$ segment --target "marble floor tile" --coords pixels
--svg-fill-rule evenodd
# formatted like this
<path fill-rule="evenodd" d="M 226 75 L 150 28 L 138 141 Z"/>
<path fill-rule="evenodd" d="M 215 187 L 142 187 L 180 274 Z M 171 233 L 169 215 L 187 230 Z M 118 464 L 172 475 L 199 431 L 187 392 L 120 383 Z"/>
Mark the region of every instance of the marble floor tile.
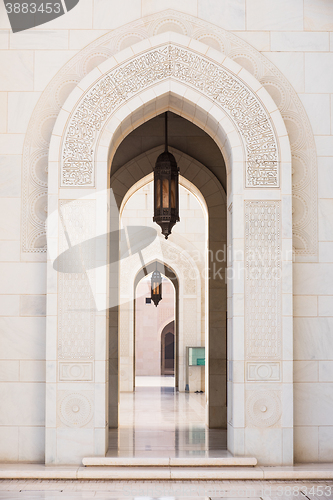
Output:
<path fill-rule="evenodd" d="M 322 497 L 332 499 L 331 493 L 333 486 L 333 481 L 302 481 L 302 483 L 293 481 L 255 481 L 251 480 L 235 481 L 157 481 L 89 481 L 65 481 L 61 480 L 51 481 L 29 481 L 23 480 L 17 481 L 8 480 L 0 482 L 0 500 L 60 500 L 94 499 L 103 500 L 119 500 L 125 498 L 129 500 L 215 500 L 241 499 L 264 500 L 299 500 L 303 499 L 318 500 L 322 490 L 328 495 Z M 314 490 L 316 494 L 308 493 Z M 292 495 L 288 494 L 294 491 Z"/>
<path fill-rule="evenodd" d="M 10 492 L 0 492 L 0 499 L 17 500 L 27 500 L 25 499 L 34 500 L 68 500 L 85 499 L 96 498 L 96 492 L 64 492 L 63 490 L 55 491 L 28 491 Z M 99 495 L 97 498 L 101 498 Z"/>
<path fill-rule="evenodd" d="M 230 456 L 226 444 L 226 430 L 208 429 L 205 423 L 205 394 L 187 393 L 180 393 L 174 387 L 174 377 L 136 377 L 136 390 L 131 393 L 120 393 L 119 422 L 119 428 L 109 430 L 109 450 L 107 456 L 112 457 L 185 457 L 189 456 L 222 457 Z"/>

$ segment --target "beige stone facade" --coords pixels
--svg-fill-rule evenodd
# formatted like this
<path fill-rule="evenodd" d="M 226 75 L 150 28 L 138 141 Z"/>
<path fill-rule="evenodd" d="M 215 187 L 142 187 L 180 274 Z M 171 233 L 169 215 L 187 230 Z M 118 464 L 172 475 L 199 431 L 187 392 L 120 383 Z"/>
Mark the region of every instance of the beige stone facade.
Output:
<path fill-rule="evenodd" d="M 144 267 L 160 263 L 167 277 L 175 276 L 177 334 L 180 342 L 178 376 L 179 390 L 184 386 L 184 346 L 205 344 L 207 355 L 206 372 L 207 424 L 228 428 L 228 449 L 236 456 L 255 456 L 262 465 L 333 461 L 333 348 L 331 338 L 333 319 L 333 178 L 332 174 L 333 10 L 330 0 L 126 0 L 121 7 L 113 0 L 82 0 L 70 13 L 49 23 L 21 33 L 12 34 L 3 3 L 0 7 L 0 144 L 1 164 L 0 203 L 0 443 L 0 460 L 42 462 L 49 464 L 81 463 L 83 456 L 103 456 L 108 446 L 108 427 L 117 425 L 118 375 L 124 390 L 132 390 L 133 373 L 134 289 Z M 132 252 L 128 223 L 121 225 L 121 218 L 139 190 L 144 191 L 152 180 L 154 162 L 163 145 L 158 116 L 168 110 L 174 127 L 170 145 L 180 167 L 180 184 L 198 204 L 196 218 L 185 217 L 168 242 L 158 237 L 141 249 Z"/>

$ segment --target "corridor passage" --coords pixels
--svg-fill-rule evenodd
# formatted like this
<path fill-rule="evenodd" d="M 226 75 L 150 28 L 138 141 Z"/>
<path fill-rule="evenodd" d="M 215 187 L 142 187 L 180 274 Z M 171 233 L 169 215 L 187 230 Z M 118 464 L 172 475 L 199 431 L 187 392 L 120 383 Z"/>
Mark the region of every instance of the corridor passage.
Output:
<path fill-rule="evenodd" d="M 179 393 L 174 386 L 174 377 L 136 377 L 136 392 L 120 393 L 119 429 L 111 429 L 109 436 L 109 450 L 107 456 L 136 457 L 221 457 L 231 456 L 227 450 L 226 441 L 226 430 L 208 429 L 205 424 L 205 394 L 195 393 Z"/>

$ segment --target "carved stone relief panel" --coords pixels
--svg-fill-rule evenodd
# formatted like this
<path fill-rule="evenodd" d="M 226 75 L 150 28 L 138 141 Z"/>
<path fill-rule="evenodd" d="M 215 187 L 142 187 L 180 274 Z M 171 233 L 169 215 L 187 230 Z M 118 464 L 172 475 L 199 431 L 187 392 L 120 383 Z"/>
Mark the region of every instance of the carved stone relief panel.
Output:
<path fill-rule="evenodd" d="M 281 395 L 281 391 L 265 390 L 248 390 L 246 393 L 246 425 L 249 427 L 270 427 L 279 424 L 282 412 Z"/>
<path fill-rule="evenodd" d="M 93 406 L 94 391 L 75 392 L 74 393 L 67 391 L 58 391 L 57 395 L 58 399 L 58 410 L 59 426 L 72 427 L 78 428 L 87 426 L 93 418 Z"/>
<path fill-rule="evenodd" d="M 92 238 L 95 234 L 95 200 L 60 200 L 59 204 L 60 224 L 60 241 L 59 248 L 63 267 L 66 272 L 58 272 L 59 299 L 58 304 L 58 359 L 64 360 L 73 359 L 92 359 L 94 355 L 95 304 L 93 295 L 94 275 L 92 271 L 87 275 L 85 269 L 94 269 L 95 259 L 95 245 L 86 245 L 78 252 L 70 251 L 77 245 Z M 78 263 L 78 254 L 82 260 Z M 75 272 L 70 272 L 71 268 Z"/>
<path fill-rule="evenodd" d="M 254 358 L 262 360 L 269 359 L 279 359 L 281 354 L 281 254 L 280 201 L 245 201 L 245 264 L 246 268 L 245 289 L 245 315 L 247 319 L 245 327 L 246 359 Z"/>
<path fill-rule="evenodd" d="M 264 363 L 258 362 L 257 363 L 253 362 L 248 362 L 246 365 L 246 381 L 281 381 L 281 367 L 279 362 L 268 362 Z"/>
<path fill-rule="evenodd" d="M 156 82 L 171 78 L 184 82 L 195 88 L 208 97 L 230 115 L 239 130 L 244 142 L 247 158 L 246 187 L 279 187 L 278 149 L 273 129 L 267 112 L 257 96 L 251 89 L 232 73 L 193 51 L 172 44 L 149 51 L 114 69 L 101 78 L 82 100 L 72 115 L 68 125 L 63 147 L 61 186 L 94 186 L 94 151 L 97 135 L 108 117 L 125 101 Z"/>
<path fill-rule="evenodd" d="M 93 362 L 87 362 L 83 363 L 75 362 L 59 362 L 59 381 L 93 381 L 93 370 L 94 366 Z"/>

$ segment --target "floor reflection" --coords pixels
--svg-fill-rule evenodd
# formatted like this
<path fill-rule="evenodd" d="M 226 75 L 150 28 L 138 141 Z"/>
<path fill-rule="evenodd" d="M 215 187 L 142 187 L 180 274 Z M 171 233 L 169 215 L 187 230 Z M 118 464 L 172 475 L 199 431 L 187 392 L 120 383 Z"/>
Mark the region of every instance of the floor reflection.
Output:
<path fill-rule="evenodd" d="M 208 429 L 205 424 L 205 394 L 185 393 L 179 393 L 174 387 L 174 377 L 152 377 L 150 382 L 145 376 L 143 380 L 137 380 L 137 386 L 134 393 L 120 393 L 119 429 L 111 429 L 109 435 L 109 450 L 107 456 L 136 457 L 221 457 L 230 456 L 226 448 L 226 430 Z"/>

